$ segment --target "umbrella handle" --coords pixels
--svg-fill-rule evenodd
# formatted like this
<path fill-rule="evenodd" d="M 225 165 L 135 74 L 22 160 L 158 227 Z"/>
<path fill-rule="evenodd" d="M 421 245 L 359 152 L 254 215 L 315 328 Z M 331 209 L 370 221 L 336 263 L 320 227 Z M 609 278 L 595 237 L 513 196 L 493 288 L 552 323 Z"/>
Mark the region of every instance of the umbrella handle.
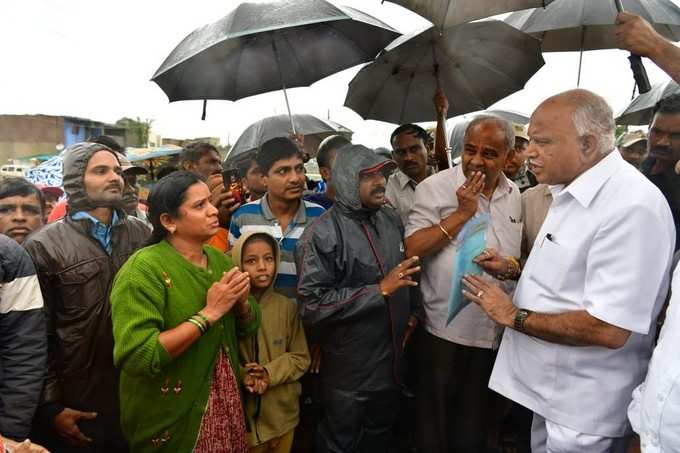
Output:
<path fill-rule="evenodd" d="M 293 134 L 297 135 L 295 126 L 291 112 L 290 106 L 284 79 L 281 67 L 280 57 L 277 48 L 275 39 L 272 39 L 272 48 L 274 53 L 281 82 L 283 92 L 288 113 L 291 124 Z"/>
<path fill-rule="evenodd" d="M 640 56 L 630 53 L 629 59 L 634 78 L 638 88 L 638 92 L 641 94 L 645 93 L 651 90 L 651 86 L 648 78 L 647 73 Z M 615 2 L 616 8 L 619 13 L 624 11 L 622 0 L 614 0 Z"/>

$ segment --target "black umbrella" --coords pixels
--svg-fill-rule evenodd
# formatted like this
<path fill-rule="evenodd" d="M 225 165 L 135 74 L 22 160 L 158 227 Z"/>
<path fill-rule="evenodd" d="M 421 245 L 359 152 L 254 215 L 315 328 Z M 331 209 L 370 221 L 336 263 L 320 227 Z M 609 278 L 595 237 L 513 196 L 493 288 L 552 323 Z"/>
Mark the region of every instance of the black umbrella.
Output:
<path fill-rule="evenodd" d="M 617 48 L 615 40 L 615 20 L 618 13 L 617 2 L 613 0 L 556 0 L 547 7 L 513 13 L 505 19 L 507 23 L 522 31 L 531 34 L 541 40 L 543 52 L 580 51 L 582 56 L 582 51 Z M 645 18 L 659 33 L 673 41 L 680 41 L 680 8 L 668 0 L 623 0 L 621 6 L 627 11 Z M 578 73 L 578 83 L 580 83 L 581 65 L 580 61 Z"/>
<path fill-rule="evenodd" d="M 636 97 L 616 119 L 616 124 L 629 125 L 650 125 L 652 118 L 652 112 L 655 105 L 661 100 L 675 94 L 680 94 L 680 86 L 672 80 L 666 82 L 654 85 L 650 91 Z"/>
<path fill-rule="evenodd" d="M 545 6 L 554 0 L 389 0 L 390 2 L 398 4 L 415 12 L 427 19 L 437 26 L 447 28 L 464 23 L 491 16 L 514 11 Z"/>
<path fill-rule="evenodd" d="M 452 99 L 449 117 L 484 109 L 510 94 L 523 88 L 525 84 L 544 64 L 540 49 L 540 43 L 532 37 L 501 22 L 492 20 L 460 25 L 446 30 L 442 34 L 435 26 L 419 34 L 401 37 L 391 45 L 372 63 L 361 69 L 350 84 L 345 104 L 366 119 L 373 119 L 399 124 L 432 120 L 435 114 L 431 99 L 436 89 L 440 86 Z"/>
<path fill-rule="evenodd" d="M 252 154 L 265 142 L 276 137 L 285 137 L 293 133 L 288 115 L 278 115 L 262 119 L 248 126 L 238 139 L 227 155 L 226 160 L 232 162 L 244 159 Z M 304 135 L 305 148 L 313 158 L 321 140 L 330 135 L 339 134 L 351 139 L 352 131 L 339 124 L 329 120 L 323 120 L 311 115 L 303 114 L 293 114 L 293 120 L 299 133 Z"/>
<path fill-rule="evenodd" d="M 382 49 L 400 34 L 375 18 L 351 8 L 336 6 L 323 0 L 283 0 L 268 3 L 242 3 L 222 19 L 193 31 L 168 56 L 152 78 L 168 96 L 170 102 L 184 100 L 205 100 L 210 99 L 236 100 L 262 93 L 283 89 L 289 114 L 290 109 L 285 88 L 308 86 L 320 79 L 358 64 L 372 60 Z"/>

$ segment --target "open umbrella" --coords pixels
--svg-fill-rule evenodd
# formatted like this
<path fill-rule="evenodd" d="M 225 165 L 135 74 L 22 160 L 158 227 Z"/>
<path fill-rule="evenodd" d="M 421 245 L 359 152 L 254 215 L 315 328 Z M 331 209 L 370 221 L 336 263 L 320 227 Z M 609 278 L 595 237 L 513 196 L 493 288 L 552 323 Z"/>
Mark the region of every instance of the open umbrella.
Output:
<path fill-rule="evenodd" d="M 617 48 L 614 34 L 615 20 L 618 12 L 615 0 L 556 0 L 546 7 L 513 13 L 505 19 L 505 22 L 540 39 L 543 51 L 550 52 L 598 50 Z M 627 11 L 645 18 L 659 33 L 673 41 L 680 41 L 680 8 L 669 0 L 623 0 L 622 5 Z M 578 73 L 578 83 L 580 83 L 581 65 L 580 61 Z"/>
<path fill-rule="evenodd" d="M 672 80 L 666 82 L 654 85 L 649 92 L 641 94 L 634 99 L 616 119 L 616 123 L 623 125 L 647 125 L 651 123 L 652 117 L 652 112 L 655 105 L 661 100 L 675 94 L 680 94 L 680 86 Z"/>
<path fill-rule="evenodd" d="M 540 69 L 544 63 L 537 40 L 499 21 L 484 21 L 456 26 L 441 33 L 435 26 L 419 34 L 401 37 L 393 43 L 372 63 L 362 68 L 350 83 L 345 105 L 366 119 L 373 119 L 399 124 L 432 120 L 435 114 L 431 98 L 439 85 L 452 98 L 449 117 L 484 109 L 497 101 L 522 88 L 532 75 Z"/>
<path fill-rule="evenodd" d="M 413 11 L 427 19 L 437 26 L 446 28 L 479 19 L 513 11 L 546 6 L 554 0 L 388 0 Z"/>
<path fill-rule="evenodd" d="M 285 137 L 292 133 L 291 124 L 287 115 L 278 115 L 262 119 L 248 126 L 238 139 L 229 152 L 225 160 L 230 163 L 238 161 L 250 156 L 265 142 L 276 137 Z M 352 131 L 337 123 L 327 120 L 322 120 L 314 116 L 306 114 L 293 114 L 293 120 L 299 133 L 305 136 L 305 148 L 313 158 L 319 142 L 329 135 L 340 134 L 345 136 L 349 139 L 352 135 Z"/>
<path fill-rule="evenodd" d="M 63 183 L 63 159 L 62 154 L 54 156 L 37 166 L 26 171 L 24 178 L 34 184 L 41 184 L 50 187 L 61 187 Z"/>
<path fill-rule="evenodd" d="M 152 78 L 167 95 L 170 101 L 189 100 L 204 100 L 211 99 L 236 100 L 262 93 L 283 89 L 289 114 L 290 108 L 285 88 L 308 86 L 320 79 L 358 64 L 372 60 L 386 45 L 399 36 L 397 32 L 377 19 L 351 8 L 336 6 L 323 0 L 282 0 L 268 3 L 242 3 L 222 19 L 193 31 L 168 56 Z"/>

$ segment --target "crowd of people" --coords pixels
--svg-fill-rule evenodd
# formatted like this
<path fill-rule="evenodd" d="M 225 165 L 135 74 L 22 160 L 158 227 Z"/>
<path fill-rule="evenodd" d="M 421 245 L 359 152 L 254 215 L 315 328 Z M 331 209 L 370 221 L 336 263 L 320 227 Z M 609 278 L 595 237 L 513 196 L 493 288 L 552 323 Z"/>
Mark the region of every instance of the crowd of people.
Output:
<path fill-rule="evenodd" d="M 547 452 L 680 452 L 680 387 L 677 351 L 680 344 L 680 270 L 676 271 L 680 209 L 680 95 L 671 96 L 657 103 L 648 136 L 638 130 L 616 140 L 612 109 L 596 94 L 579 88 L 548 98 L 533 112 L 528 128 L 492 115 L 478 115 L 467 124 L 460 164 L 449 167 L 442 144 L 416 124 L 399 125 L 389 138 L 392 149 L 389 157 L 336 135 L 321 142 L 316 158 L 323 181 L 318 192 L 309 191 L 300 136 L 271 138 L 237 168 L 245 194 L 225 187 L 219 150 L 206 142 L 185 146 L 177 168 L 165 168 L 145 200 L 140 200 L 137 178 L 148 171 L 129 162 L 122 147 L 106 135 L 70 146 L 63 156 L 63 188 L 38 187 L 19 177 L 0 180 L 0 452 L 135 453 L 159 451 L 212 453 L 361 452 L 482 453 L 490 451 Z M 617 33 L 620 46 L 651 59 L 680 82 L 680 49 L 659 36 L 643 19 L 622 12 Z M 434 96 L 435 110 L 445 113 L 449 102 L 441 91 Z M 483 249 L 472 252 L 469 237 L 482 231 Z M 464 302 L 451 312 L 460 292 Z"/>

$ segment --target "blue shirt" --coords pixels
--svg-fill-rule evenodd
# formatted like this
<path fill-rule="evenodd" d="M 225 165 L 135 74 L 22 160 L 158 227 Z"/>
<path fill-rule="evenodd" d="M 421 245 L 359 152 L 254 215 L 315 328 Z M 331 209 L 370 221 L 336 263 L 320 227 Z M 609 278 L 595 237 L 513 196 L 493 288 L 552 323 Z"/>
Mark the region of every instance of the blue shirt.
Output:
<path fill-rule="evenodd" d="M 111 225 L 107 225 L 85 211 L 80 211 L 73 214 L 71 218 L 75 220 L 89 219 L 92 223 L 90 232 L 92 237 L 98 241 L 110 256 L 112 252 L 112 226 L 118 222 L 118 215 L 114 209 L 111 221 Z"/>
<path fill-rule="evenodd" d="M 264 232 L 269 234 L 278 241 L 281 251 L 280 265 L 275 283 L 275 289 L 282 294 L 290 298 L 296 298 L 297 274 L 294 258 L 294 252 L 296 245 L 304 230 L 308 226 L 326 210 L 317 204 L 302 200 L 295 216 L 284 233 L 277 219 L 272 213 L 268 203 L 268 194 L 260 199 L 242 206 L 234 213 L 231 219 L 229 234 L 230 247 L 233 247 L 235 242 L 243 233 L 252 232 Z"/>

